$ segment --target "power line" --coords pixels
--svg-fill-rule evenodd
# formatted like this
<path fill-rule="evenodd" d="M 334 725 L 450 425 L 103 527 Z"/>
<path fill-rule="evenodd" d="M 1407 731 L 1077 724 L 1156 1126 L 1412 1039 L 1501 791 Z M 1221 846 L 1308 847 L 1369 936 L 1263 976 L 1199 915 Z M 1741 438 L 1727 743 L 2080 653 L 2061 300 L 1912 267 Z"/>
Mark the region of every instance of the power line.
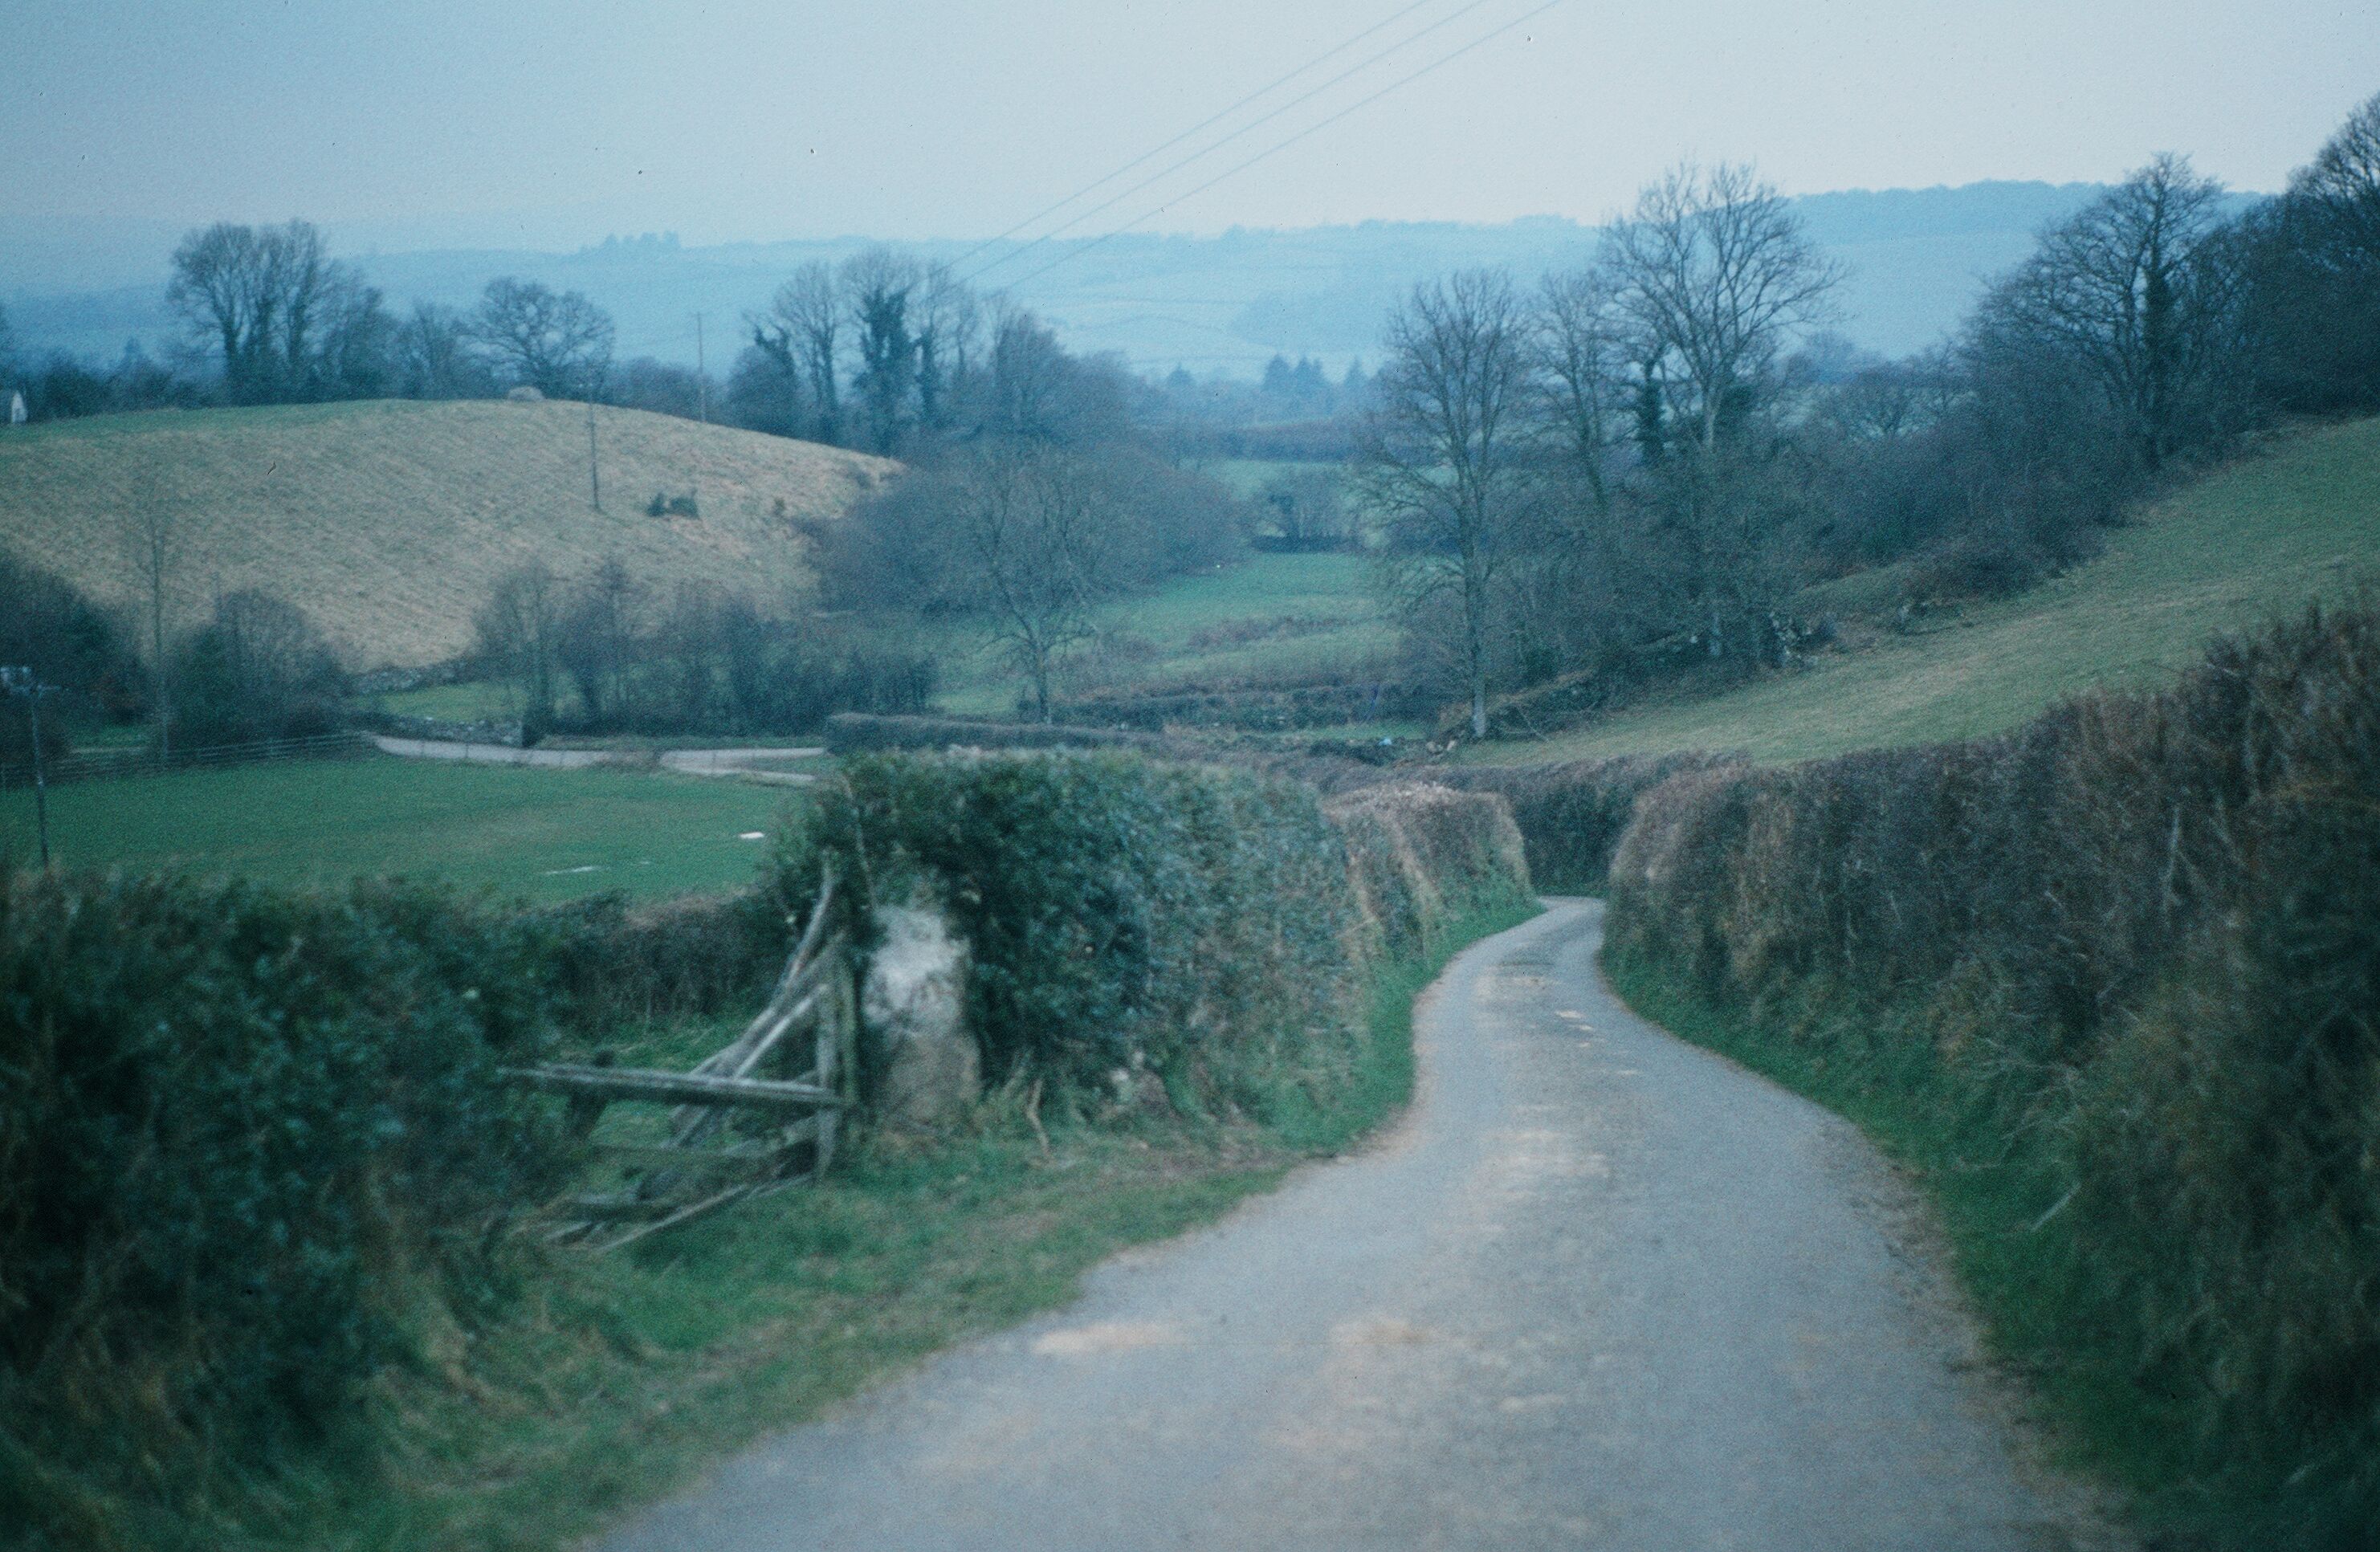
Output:
<path fill-rule="evenodd" d="M 1541 5 L 1278 142 L 1182 194 L 1176 196 L 1097 238 L 1083 243 L 1008 285 L 1013 287 L 1022 285 L 1099 247 L 1169 209 L 1205 191 L 1481 46 L 1537 16 L 1562 4 L 1565 0 L 1547 0 Z"/>
<path fill-rule="evenodd" d="M 1471 0 L 1452 12 L 1184 157 L 1179 158 L 1163 168 L 1037 237 L 985 263 L 960 279 L 968 284 L 1050 241 L 1275 119 L 1488 4 L 1489 0 Z"/>
<path fill-rule="evenodd" d="M 1418 0 L 1315 56 L 1190 127 L 995 236 L 981 242 L 948 262 L 953 270 L 990 249 L 1191 138 L 1366 39 L 1430 4 L 1435 0 Z"/>

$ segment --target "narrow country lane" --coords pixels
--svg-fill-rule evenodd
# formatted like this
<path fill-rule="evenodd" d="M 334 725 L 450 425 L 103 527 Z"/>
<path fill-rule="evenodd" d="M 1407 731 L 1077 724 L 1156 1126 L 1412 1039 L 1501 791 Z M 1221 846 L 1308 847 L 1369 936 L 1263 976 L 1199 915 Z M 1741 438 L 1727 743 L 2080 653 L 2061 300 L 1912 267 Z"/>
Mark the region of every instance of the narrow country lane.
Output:
<path fill-rule="evenodd" d="M 636 766 L 637 758 L 615 751 L 511 746 L 504 744 L 406 738 L 373 734 L 370 741 L 381 752 L 400 758 L 555 769 L 587 769 Z M 773 769 L 779 763 L 818 758 L 826 752 L 821 746 L 667 750 L 651 757 L 660 769 L 684 774 L 721 776 L 783 785 L 808 785 L 818 780 L 813 774 Z"/>
<path fill-rule="evenodd" d="M 1463 954 L 1423 1002 L 1423 1092 L 1406 1122 L 1361 1155 L 1308 1170 L 1211 1229 L 1107 1263 L 1070 1310 L 953 1352 L 815 1425 L 775 1437 L 612 1538 L 610 1552 L 1213 1549 L 1564 1548 L 1950 1552 L 2097 1546 L 2070 1490 L 2021 1468 L 2015 1436 L 1923 1244 L 1907 1193 L 1851 1127 L 1827 1112 L 1633 1017 L 1601 984 L 1599 904 L 1567 902 Z"/>

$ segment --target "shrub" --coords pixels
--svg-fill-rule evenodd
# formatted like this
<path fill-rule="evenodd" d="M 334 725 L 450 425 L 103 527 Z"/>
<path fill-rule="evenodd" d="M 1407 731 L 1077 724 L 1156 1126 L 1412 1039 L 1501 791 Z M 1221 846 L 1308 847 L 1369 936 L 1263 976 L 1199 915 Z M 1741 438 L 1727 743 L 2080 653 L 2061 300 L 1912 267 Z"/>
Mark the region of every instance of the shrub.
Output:
<path fill-rule="evenodd" d="M 119 625 L 87 596 L 54 573 L 20 562 L 0 550 L 0 665 L 30 666 L 42 683 L 58 687 L 76 707 L 91 707 L 118 718 L 128 717 L 146 708 L 148 675 Z M 0 763 L 30 758 L 30 734 L 21 716 L 0 710 Z M 58 717 L 44 713 L 44 737 L 53 757 L 67 752 Z"/>
<path fill-rule="evenodd" d="M 2380 1515 L 2380 611 L 2309 613 L 2250 639 L 2221 642 L 2177 688 L 2158 695 L 2086 696 L 1999 738 L 1933 748 L 1873 752 L 1779 770 L 1712 770 L 1678 777 L 1645 797 L 1612 867 L 1611 952 L 1750 1016 L 1759 1028 L 1955 1118 L 1982 1117 L 1993 1154 L 2044 1213 L 2010 1254 L 2036 1267 L 2066 1353 L 2100 1352 L 2195 1445 L 2196 1491 L 2254 1510 L 2232 1533 L 2245 1545 L 2350 1546 Z"/>
<path fill-rule="evenodd" d="M 781 903 L 807 900 L 831 857 L 853 908 L 929 898 L 946 911 L 973 952 L 970 1014 L 989 1074 L 1025 1072 L 1084 1085 L 1119 1067 L 1154 1066 L 1194 1092 L 1245 1098 L 1250 1075 L 1343 1047 L 1350 1034 L 1354 913 L 1343 850 L 1309 790 L 1290 782 L 1109 755 L 936 758 L 881 754 L 855 758 L 806 825 L 779 838 L 769 886 Z"/>
<path fill-rule="evenodd" d="M 505 1288 L 505 1225 L 553 1181 L 564 1151 L 526 1099 L 493 1078 L 498 1064 L 535 1057 L 551 1038 L 545 936 L 535 924 L 460 905 L 442 892 L 367 883 L 339 894 L 282 894 L 242 884 L 21 874 L 0 882 L 0 1452 L 188 1459 L 237 1438 L 245 1451 L 329 1426 L 358 1380 L 404 1348 L 427 1320 L 477 1318 Z M 26 1480 L 0 1487 L 6 1516 L 36 1526 L 62 1510 Z"/>
<path fill-rule="evenodd" d="M 184 640 L 176 655 L 171 706 L 176 741 L 186 746 L 231 744 L 265 739 L 310 736 L 336 730 L 346 681 L 327 642 L 300 609 L 271 595 L 245 589 L 218 600 L 212 619 Z"/>
<path fill-rule="evenodd" d="M 790 936 L 785 911 L 758 890 L 722 895 L 694 895 L 637 905 L 616 892 L 590 896 L 532 913 L 528 919 L 551 940 L 550 970 L 557 1016 L 573 1034 L 592 1037 L 618 1023 L 718 1013 L 763 1000 L 787 953 Z"/>

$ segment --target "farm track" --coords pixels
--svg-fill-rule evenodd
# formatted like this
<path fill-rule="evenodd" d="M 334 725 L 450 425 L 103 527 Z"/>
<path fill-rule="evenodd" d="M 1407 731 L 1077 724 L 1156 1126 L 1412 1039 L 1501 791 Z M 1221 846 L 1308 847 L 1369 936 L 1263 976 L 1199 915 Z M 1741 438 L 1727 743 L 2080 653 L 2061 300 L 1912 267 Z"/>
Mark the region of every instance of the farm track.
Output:
<path fill-rule="evenodd" d="M 598 750 L 518 748 L 506 746 L 372 735 L 372 744 L 383 753 L 403 758 L 555 769 L 631 768 L 641 763 L 641 758 Z M 819 757 L 826 751 L 818 746 L 667 750 L 656 756 L 660 769 L 682 774 L 736 778 L 783 785 L 808 785 L 818 778 L 808 773 L 768 769 L 771 763 Z"/>
<path fill-rule="evenodd" d="M 1981 1363 L 1912 1194 L 1851 1126 L 1828 1112 L 1633 1017 L 1601 982 L 1599 904 L 1568 901 L 1461 956 L 1418 1009 L 1422 1091 L 1407 1120 L 1360 1156 L 1311 1169 L 1215 1227 L 1105 1264 L 1074 1308 L 949 1353 L 826 1420 L 771 1440 L 609 1541 L 610 1552 L 814 1546 L 859 1549 L 1390 1548 L 1899 1549 L 1983 1552 L 2122 1545 L 2095 1519 L 2085 1494 L 2034 1469 L 2007 1392 Z"/>

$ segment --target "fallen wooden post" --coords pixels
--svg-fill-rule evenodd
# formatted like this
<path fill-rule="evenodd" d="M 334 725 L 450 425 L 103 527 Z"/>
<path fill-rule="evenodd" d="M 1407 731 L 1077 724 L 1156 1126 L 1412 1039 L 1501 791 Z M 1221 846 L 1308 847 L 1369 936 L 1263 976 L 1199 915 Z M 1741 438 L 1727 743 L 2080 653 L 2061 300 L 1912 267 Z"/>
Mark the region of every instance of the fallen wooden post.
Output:
<path fill-rule="evenodd" d="M 535 1067 L 501 1069 L 502 1077 L 544 1092 L 621 1099 L 642 1099 L 697 1106 L 746 1106 L 783 1109 L 808 1109 L 844 1106 L 847 1101 L 833 1090 L 814 1084 L 699 1073 L 553 1063 Z"/>
<path fill-rule="evenodd" d="M 557 1240 L 596 1236 L 605 1225 L 632 1225 L 597 1249 L 610 1251 L 750 1195 L 793 1183 L 795 1163 L 807 1146 L 809 1178 L 824 1175 L 837 1139 L 839 1111 L 856 1106 L 857 1003 L 846 934 L 828 931 L 835 884 L 829 873 L 794 952 L 761 1011 L 736 1037 L 686 1073 L 562 1061 L 499 1070 L 503 1079 L 567 1098 L 572 1133 L 586 1139 L 611 1103 L 635 1101 L 672 1106 L 667 1142 L 589 1141 L 593 1151 L 625 1171 L 626 1190 L 577 1196 L 557 1205 L 568 1220 L 548 1236 Z M 798 1078 L 757 1076 L 764 1069 L 783 1073 L 791 1066 L 792 1035 L 809 1032 L 813 1066 Z M 717 1136 L 728 1117 L 738 1109 L 769 1113 L 737 1120 L 737 1130 L 763 1134 L 757 1140 L 732 1143 Z"/>

